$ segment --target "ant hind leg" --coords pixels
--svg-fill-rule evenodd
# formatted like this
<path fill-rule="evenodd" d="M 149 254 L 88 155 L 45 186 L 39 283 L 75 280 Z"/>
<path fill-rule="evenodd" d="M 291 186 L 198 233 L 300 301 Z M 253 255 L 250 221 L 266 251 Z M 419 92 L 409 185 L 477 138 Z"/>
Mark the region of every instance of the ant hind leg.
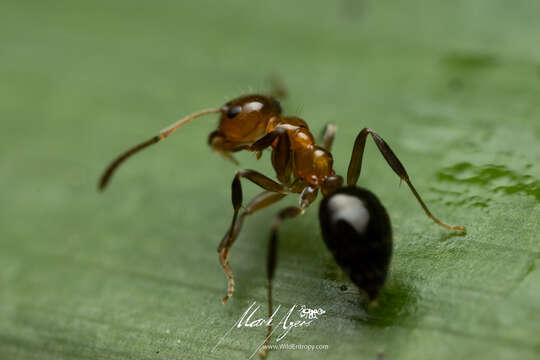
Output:
<path fill-rule="evenodd" d="M 272 316 L 273 309 L 272 296 L 272 283 L 274 276 L 277 263 L 277 252 L 279 244 L 278 233 L 280 225 L 284 220 L 291 219 L 299 215 L 303 214 L 305 209 L 311 205 L 315 200 L 318 193 L 318 189 L 307 186 L 301 193 L 299 202 L 300 206 L 292 206 L 282 209 L 277 215 L 273 223 L 270 237 L 268 245 L 267 262 L 268 301 L 268 318 Z M 262 358 L 266 358 L 267 353 L 266 348 L 269 343 L 272 332 L 272 325 L 270 324 L 267 328 L 267 335 L 264 342 L 259 349 L 259 356 Z"/>
<path fill-rule="evenodd" d="M 347 176 L 347 184 L 351 186 L 356 185 L 361 169 L 363 155 L 367 136 L 370 135 L 388 164 L 401 179 L 406 182 L 412 192 L 422 207 L 428 217 L 432 219 L 437 224 L 449 230 L 465 232 L 465 228 L 462 226 L 458 226 L 450 225 L 440 220 L 431 213 L 413 185 L 403 165 L 385 141 L 374 131 L 368 128 L 364 128 L 358 135 L 355 142 L 349 165 Z"/>

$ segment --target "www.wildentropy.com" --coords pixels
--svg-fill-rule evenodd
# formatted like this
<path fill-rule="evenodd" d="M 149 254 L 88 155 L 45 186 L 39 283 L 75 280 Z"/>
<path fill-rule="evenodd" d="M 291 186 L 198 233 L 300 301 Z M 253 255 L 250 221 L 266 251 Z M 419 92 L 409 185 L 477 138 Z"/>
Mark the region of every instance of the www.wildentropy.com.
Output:
<path fill-rule="evenodd" d="M 329 350 L 329 344 L 296 344 L 284 343 L 282 344 L 269 344 L 262 347 L 266 350 L 295 350 L 314 351 Z"/>

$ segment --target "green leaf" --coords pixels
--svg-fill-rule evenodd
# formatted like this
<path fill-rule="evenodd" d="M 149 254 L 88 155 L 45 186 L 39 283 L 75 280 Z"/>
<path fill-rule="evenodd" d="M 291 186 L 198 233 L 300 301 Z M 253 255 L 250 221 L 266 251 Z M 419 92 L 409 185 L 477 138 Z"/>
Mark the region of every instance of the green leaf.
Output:
<path fill-rule="evenodd" d="M 225 307 L 220 303 L 227 285 L 215 250 L 231 221 L 230 184 L 237 168 L 209 150 L 205 140 L 216 124 L 215 116 L 198 119 L 167 140 L 131 159 L 118 171 L 104 195 L 97 192 L 98 177 L 108 162 L 125 149 L 153 135 L 182 116 L 248 92 L 268 92 L 268 77 L 276 73 L 286 84 L 290 97 L 283 103 L 286 113 L 303 117 L 316 135 L 328 121 L 339 126 L 333 152 L 336 171 L 344 176 L 356 134 L 365 126 L 375 129 L 391 145 L 434 214 L 449 223 L 467 226 L 467 235 L 458 237 L 433 224 L 381 157 L 371 141 L 368 145 L 360 182 L 378 195 L 391 215 L 394 233 L 394 253 L 389 277 L 375 308 L 369 307 L 334 262 L 319 234 L 317 202 L 301 217 L 282 225 L 273 304 L 282 306 L 281 314 L 295 304 L 326 310 L 311 326 L 295 329 L 280 343 L 329 345 L 325 351 L 290 350 L 272 351 L 272 359 L 487 359 L 502 358 L 537 359 L 540 354 L 540 104 L 540 3 L 532 1 L 400 1 L 274 2 L 239 1 L 79 2 L 57 0 L 44 2 L 4 1 L 0 17 L 0 117 L 0 186 L 0 358 L 9 359 L 247 359 L 265 338 L 265 327 L 234 329 L 212 350 L 253 301 L 261 305 L 260 316 L 266 313 L 265 257 L 271 221 L 280 208 L 297 202 L 295 195 L 247 219 L 243 231 L 231 251 L 230 262 L 236 278 L 236 293 Z M 274 176 L 268 152 L 257 162 L 252 154 L 239 153 L 240 165 Z M 254 185 L 245 185 L 245 200 L 258 193 Z"/>

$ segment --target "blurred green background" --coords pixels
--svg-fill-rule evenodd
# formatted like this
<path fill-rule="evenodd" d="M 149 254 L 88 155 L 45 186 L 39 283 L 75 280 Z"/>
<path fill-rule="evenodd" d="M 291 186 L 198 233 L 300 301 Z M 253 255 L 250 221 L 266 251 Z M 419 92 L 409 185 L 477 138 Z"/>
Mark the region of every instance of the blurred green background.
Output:
<path fill-rule="evenodd" d="M 391 144 L 434 213 L 446 221 L 468 226 L 467 236 L 453 236 L 428 220 L 408 190 L 383 161 L 370 142 L 360 183 L 377 193 L 390 213 L 394 228 L 394 254 L 391 273 L 376 308 L 367 312 L 362 301 L 342 274 L 323 244 L 318 225 L 316 203 L 305 216 L 283 225 L 273 301 L 287 308 L 296 303 L 325 309 L 327 313 L 312 326 L 291 331 L 286 343 L 329 345 L 326 351 L 273 351 L 272 359 L 538 359 L 540 355 L 540 121 L 540 2 L 491 0 L 335 1 L 88 1 L 2 1 L 0 16 L 0 186 L 0 359 L 247 359 L 262 340 L 267 329 L 238 329 L 229 334 L 213 353 L 211 349 L 253 301 L 266 305 L 265 256 L 269 225 L 278 208 L 298 201 L 293 197 L 248 219 L 229 259 L 237 280 L 237 292 L 226 306 L 221 305 L 227 282 L 218 263 L 216 247 L 231 220 L 230 184 L 236 168 L 208 150 L 205 138 L 216 126 L 216 117 L 206 117 L 185 127 L 167 141 L 130 160 L 117 175 L 105 195 L 96 193 L 97 178 L 108 162 L 122 150 L 149 137 L 178 118 L 202 108 L 213 107 L 246 92 L 269 90 L 268 75 L 277 74 L 285 83 L 291 96 L 284 102 L 285 113 L 303 116 L 316 134 L 329 121 L 340 126 L 334 149 L 336 171 L 345 174 L 354 138 L 364 125 L 375 129 Z M 241 165 L 274 176 L 267 153 L 257 162 L 252 154 L 239 154 Z M 245 185 L 246 199 L 259 191 L 252 185 Z"/>

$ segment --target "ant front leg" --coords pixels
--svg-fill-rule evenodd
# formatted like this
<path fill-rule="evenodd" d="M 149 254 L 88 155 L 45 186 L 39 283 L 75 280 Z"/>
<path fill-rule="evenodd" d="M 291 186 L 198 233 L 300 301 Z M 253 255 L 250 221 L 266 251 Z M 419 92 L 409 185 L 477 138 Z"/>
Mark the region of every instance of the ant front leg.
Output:
<path fill-rule="evenodd" d="M 318 189 L 310 186 L 307 186 L 302 192 L 300 196 L 299 206 L 293 206 L 285 208 L 278 213 L 273 223 L 268 246 L 267 261 L 268 300 L 268 318 L 272 316 L 273 309 L 272 294 L 272 283 L 274 276 L 277 263 L 277 252 L 279 244 L 278 234 L 279 228 L 283 221 L 284 220 L 293 218 L 304 213 L 305 209 L 313 203 L 318 194 Z M 262 358 L 266 358 L 266 348 L 269 343 L 272 331 L 272 326 L 270 322 L 267 329 L 267 336 L 264 341 L 259 350 L 259 356 Z"/>
<path fill-rule="evenodd" d="M 251 207 L 260 209 L 270 205 L 285 196 L 287 189 L 282 185 L 254 170 L 239 170 L 235 176 L 232 183 L 232 203 L 234 211 L 233 217 L 230 228 L 222 240 L 217 250 L 219 254 L 219 259 L 222 266 L 228 279 L 228 287 L 227 294 L 222 301 L 224 305 L 234 292 L 234 278 L 230 267 L 228 261 L 229 250 L 235 238 L 235 231 L 239 217 L 237 216 L 242 205 L 243 198 L 240 178 L 245 178 L 266 190 L 270 192 L 279 194 L 275 196 L 261 197 L 256 198 L 256 204 L 250 203 Z"/>
<path fill-rule="evenodd" d="M 277 99 L 283 100 L 287 98 L 288 96 L 288 92 L 286 87 L 284 83 L 280 77 L 276 74 L 272 74 L 269 76 L 269 80 L 271 85 L 271 91 L 269 95 Z"/>
<path fill-rule="evenodd" d="M 259 139 L 246 149 L 249 151 L 255 151 L 259 153 L 265 149 L 271 146 L 277 138 L 287 134 L 286 129 L 278 126 L 273 130 L 269 132 Z"/>
<path fill-rule="evenodd" d="M 389 165 L 398 176 L 404 181 L 405 181 L 425 212 L 427 216 L 431 218 L 434 222 L 450 230 L 464 232 L 465 228 L 462 226 L 454 226 L 443 222 L 434 216 L 430 211 L 414 187 L 403 165 L 385 141 L 374 131 L 368 128 L 364 128 L 356 138 L 348 170 L 347 179 L 347 183 L 350 187 L 356 185 L 360 173 L 366 140 L 368 135 L 372 137 L 379 150 Z"/>
<path fill-rule="evenodd" d="M 268 133 L 253 144 L 247 149 L 250 151 L 257 151 L 257 158 L 260 158 L 263 150 L 271 146 L 278 140 L 272 153 L 272 164 L 276 172 L 278 180 L 282 183 L 289 184 L 292 172 L 292 155 L 290 147 L 290 140 L 286 128 L 278 126 L 272 131 Z"/>

